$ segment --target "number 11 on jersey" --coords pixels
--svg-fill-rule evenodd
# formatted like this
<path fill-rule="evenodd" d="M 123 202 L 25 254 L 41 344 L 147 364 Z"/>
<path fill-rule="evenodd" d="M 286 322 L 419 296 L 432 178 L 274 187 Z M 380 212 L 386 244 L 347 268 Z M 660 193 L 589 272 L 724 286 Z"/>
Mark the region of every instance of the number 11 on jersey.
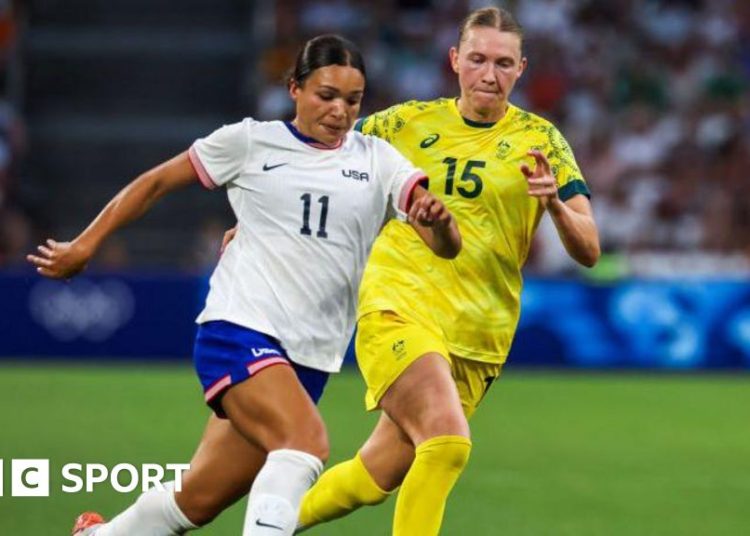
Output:
<path fill-rule="evenodd" d="M 312 231 L 310 227 L 310 217 L 312 201 L 312 194 L 306 193 L 299 198 L 303 201 L 303 224 L 299 232 L 304 235 L 311 235 Z M 325 228 L 328 212 L 329 196 L 325 195 L 319 198 L 318 201 L 321 206 L 321 210 L 318 229 L 315 235 L 319 238 L 329 238 Z"/>

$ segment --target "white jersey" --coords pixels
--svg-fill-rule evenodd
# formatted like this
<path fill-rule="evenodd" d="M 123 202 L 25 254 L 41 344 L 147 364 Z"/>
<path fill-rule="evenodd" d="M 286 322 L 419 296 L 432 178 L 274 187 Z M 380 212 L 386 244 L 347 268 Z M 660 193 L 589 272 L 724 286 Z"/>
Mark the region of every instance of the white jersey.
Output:
<path fill-rule="evenodd" d="M 337 148 L 326 148 L 303 136 L 290 124 L 279 121 L 261 122 L 249 119 L 223 127 L 194 143 L 189 150 L 189 156 L 203 184 L 209 188 L 226 185 L 229 200 L 238 221 L 238 233 L 224 252 L 212 276 L 206 305 L 196 321 L 224 320 L 265 333 L 278 339 L 292 360 L 299 364 L 327 372 L 339 371 L 354 327 L 359 282 L 372 244 L 378 233 L 390 202 L 398 217 L 404 219 L 406 205 L 413 189 L 425 175 L 383 140 L 351 131 Z"/>

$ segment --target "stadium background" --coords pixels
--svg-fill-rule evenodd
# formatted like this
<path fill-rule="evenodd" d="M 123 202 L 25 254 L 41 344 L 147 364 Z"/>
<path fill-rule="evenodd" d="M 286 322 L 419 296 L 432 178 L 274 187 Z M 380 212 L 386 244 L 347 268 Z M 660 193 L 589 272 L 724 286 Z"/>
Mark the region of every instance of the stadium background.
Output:
<path fill-rule="evenodd" d="M 512 101 L 554 121 L 569 139 L 591 188 L 605 255 L 596 270 L 579 270 L 567 259 L 548 220 L 541 229 L 527 268 L 522 320 L 508 369 L 475 420 L 475 449 L 470 467 L 450 501 L 445 534 L 742 534 L 750 524 L 750 283 L 750 92 L 750 3 L 725 0 L 618 1 L 528 0 L 505 3 L 525 26 L 529 67 Z M 0 0 L 0 459 L 51 458 L 53 470 L 66 462 L 180 462 L 188 460 L 207 414 L 188 365 L 193 325 L 224 228 L 232 224 L 224 196 L 194 188 L 163 201 L 150 215 L 109 241 L 85 277 L 64 285 L 41 280 L 24 263 L 24 255 L 46 237 L 71 238 L 130 177 L 189 146 L 193 139 L 245 115 L 270 120 L 292 111 L 281 79 L 299 44 L 312 35 L 334 30 L 352 38 L 365 50 L 369 79 L 364 114 L 407 99 L 454 95 L 458 90 L 446 58 L 462 16 L 487 2 L 420 0 L 360 1 L 122 0 Z M 7 466 L 4 497 L 0 497 L 0 534 L 64 534 L 78 511 L 95 508 L 110 516 L 135 498 L 103 487 L 93 494 L 63 495 L 54 489 L 51 499 L 9 498 Z M 362 384 L 353 369 L 333 380 L 322 407 L 332 436 L 333 462 L 352 453 L 373 421 L 361 411 Z M 309 534 L 387 535 L 391 503 Z M 203 533 L 237 534 L 242 512 L 238 506 Z"/>

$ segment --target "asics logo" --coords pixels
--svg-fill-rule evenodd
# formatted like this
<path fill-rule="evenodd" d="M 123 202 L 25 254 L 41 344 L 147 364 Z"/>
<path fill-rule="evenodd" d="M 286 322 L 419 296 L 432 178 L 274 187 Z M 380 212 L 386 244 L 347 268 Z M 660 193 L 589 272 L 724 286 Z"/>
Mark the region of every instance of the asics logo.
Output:
<path fill-rule="evenodd" d="M 439 140 L 440 136 L 439 134 L 435 133 L 427 137 L 421 141 L 420 146 L 422 148 L 428 148 L 434 144 Z"/>
<path fill-rule="evenodd" d="M 283 163 L 279 164 L 273 165 L 264 164 L 263 167 L 263 171 L 269 171 L 277 168 L 283 166 L 287 165 L 289 163 Z"/>

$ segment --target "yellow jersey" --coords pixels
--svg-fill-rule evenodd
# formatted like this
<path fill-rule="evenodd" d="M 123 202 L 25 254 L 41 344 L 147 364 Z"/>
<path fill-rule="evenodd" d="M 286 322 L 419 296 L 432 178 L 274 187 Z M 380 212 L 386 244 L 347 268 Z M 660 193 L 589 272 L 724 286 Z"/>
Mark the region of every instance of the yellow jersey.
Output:
<path fill-rule="evenodd" d="M 534 169 L 534 161 L 526 152 L 537 148 L 547 156 L 558 185 L 559 197 L 564 201 L 578 194 L 589 195 L 588 190 L 568 143 L 554 126 L 542 118 L 511 105 L 502 119 L 495 123 L 479 123 L 462 118 L 455 99 L 439 99 L 427 102 L 410 101 L 361 119 L 355 127 L 362 132 L 385 139 L 429 176 L 429 190 L 444 202 L 456 219 L 463 241 L 462 251 L 454 260 L 437 258 L 408 224 L 394 219 L 388 222 L 375 242 L 361 283 L 358 317 L 380 310 L 390 310 L 441 330 L 450 353 L 469 359 L 492 363 L 503 363 L 506 359 L 519 318 L 522 283 L 521 269 L 527 257 L 534 233 L 544 212 L 539 201 L 527 193 L 527 182 L 519 167 L 524 162 Z"/>

